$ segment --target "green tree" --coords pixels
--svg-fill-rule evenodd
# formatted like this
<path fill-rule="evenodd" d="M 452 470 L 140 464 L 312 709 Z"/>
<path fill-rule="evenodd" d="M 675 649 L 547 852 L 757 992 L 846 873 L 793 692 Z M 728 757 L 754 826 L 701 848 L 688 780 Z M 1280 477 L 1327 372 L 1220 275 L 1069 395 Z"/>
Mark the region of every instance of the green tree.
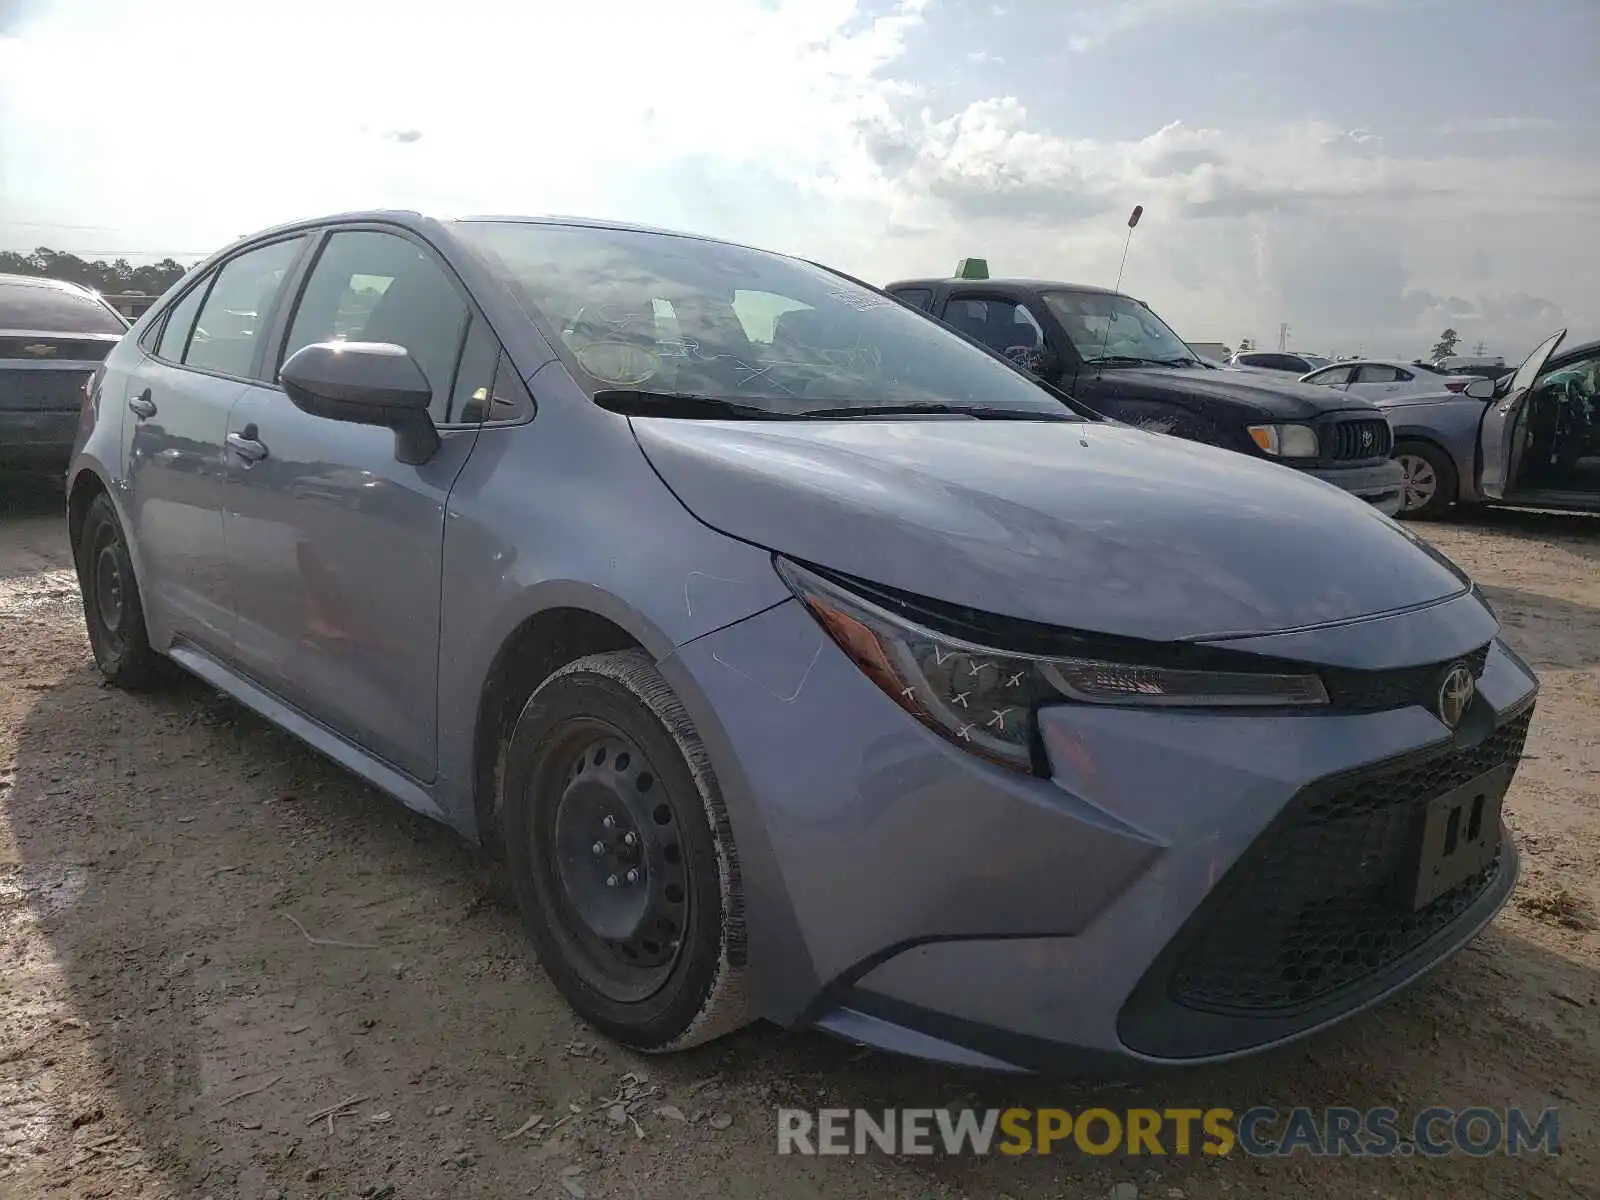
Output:
<path fill-rule="evenodd" d="M 1442 334 L 1430 353 L 1433 362 L 1454 355 L 1460 339 L 1457 331 L 1452 328 L 1447 328 Z"/>
<path fill-rule="evenodd" d="M 133 267 L 126 259 L 86 261 L 73 254 L 40 247 L 29 253 L 0 250 L 0 273 L 52 278 L 83 285 L 105 294 L 136 293 L 159 295 L 184 275 L 187 268 L 169 257 L 156 263 Z"/>
<path fill-rule="evenodd" d="M 1240 340 L 1238 353 L 1246 353 L 1255 349 L 1253 339 L 1246 337 Z"/>

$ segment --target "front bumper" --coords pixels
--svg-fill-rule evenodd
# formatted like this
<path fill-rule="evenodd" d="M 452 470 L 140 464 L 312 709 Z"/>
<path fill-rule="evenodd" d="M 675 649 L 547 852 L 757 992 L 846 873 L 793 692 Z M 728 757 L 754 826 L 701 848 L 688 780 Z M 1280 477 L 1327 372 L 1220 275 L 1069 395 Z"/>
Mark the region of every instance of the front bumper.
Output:
<path fill-rule="evenodd" d="M 1329 468 L 1317 467 L 1305 468 L 1305 474 L 1334 485 L 1366 501 L 1388 516 L 1396 516 L 1402 508 L 1404 472 L 1397 460 L 1391 459 L 1373 465 Z"/>
<path fill-rule="evenodd" d="M 991 767 L 912 723 L 843 656 L 797 603 L 788 602 L 684 646 L 662 666 L 693 715 L 716 765 L 738 844 L 750 984 L 759 1014 L 791 1027 L 816 1027 L 871 1045 L 934 1060 L 1004 1069 L 1042 1070 L 1107 1060 L 1129 1065 L 1214 1061 L 1297 1038 L 1372 1004 L 1453 953 L 1496 913 L 1516 881 L 1516 853 L 1507 841 L 1490 875 L 1475 883 L 1470 897 L 1379 967 L 1296 1009 L 1215 1018 L 1180 1001 L 1172 979 L 1197 940 L 1194 923 L 1239 889 L 1218 886 L 1271 844 L 1269 834 L 1326 780 L 1435 754 L 1463 755 L 1530 711 L 1538 683 L 1497 640 L 1485 655 L 1473 715 L 1455 735 L 1418 704 L 1386 711 L 1256 717 L 1071 705 L 1045 709 L 1040 726 L 1054 774 L 1047 780 Z M 1445 627 L 1437 607 L 1410 619 Z M 1421 793 L 1395 801 L 1410 815 Z M 1385 641 L 1395 635 L 1392 620 L 1379 623 Z"/>

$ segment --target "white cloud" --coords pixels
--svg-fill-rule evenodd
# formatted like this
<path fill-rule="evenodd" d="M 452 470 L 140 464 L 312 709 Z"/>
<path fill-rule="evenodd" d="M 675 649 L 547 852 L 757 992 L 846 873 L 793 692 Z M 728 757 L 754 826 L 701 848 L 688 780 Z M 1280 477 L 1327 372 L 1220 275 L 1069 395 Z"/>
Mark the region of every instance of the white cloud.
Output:
<path fill-rule="evenodd" d="M 365 205 L 461 211 L 576 212 L 698 229 L 816 257 L 873 280 L 947 271 L 964 255 L 989 257 L 993 270 L 1107 284 L 1115 275 L 1130 207 L 1146 205 L 1125 280 L 1194 339 L 1269 338 L 1287 320 L 1311 347 L 1414 353 L 1447 322 L 1507 353 L 1557 319 L 1600 318 L 1589 286 L 1600 261 L 1588 224 L 1600 191 L 1595 161 L 1490 160 L 1455 150 L 1408 158 L 1395 149 L 1400 131 L 1290 118 L 1245 130 L 1176 119 L 1133 138 L 1064 136 L 1013 95 L 952 99 L 931 72 L 911 77 L 908 42 L 934 10 L 919 0 L 697 0 L 664 7 L 641 0 L 534 0 L 516 7 L 493 0 L 455 0 L 446 11 L 425 0 L 276 0 L 270 10 L 215 0 L 34 0 L 0 27 L 0 243 L 201 251 L 268 222 Z M 1136 0 L 1076 16 L 1073 25 L 1098 39 L 1152 20 L 1198 19 L 1204 11 L 1280 13 L 1311 0 Z M 61 89 L 62 62 L 143 64 L 112 112 L 104 88 Z"/>

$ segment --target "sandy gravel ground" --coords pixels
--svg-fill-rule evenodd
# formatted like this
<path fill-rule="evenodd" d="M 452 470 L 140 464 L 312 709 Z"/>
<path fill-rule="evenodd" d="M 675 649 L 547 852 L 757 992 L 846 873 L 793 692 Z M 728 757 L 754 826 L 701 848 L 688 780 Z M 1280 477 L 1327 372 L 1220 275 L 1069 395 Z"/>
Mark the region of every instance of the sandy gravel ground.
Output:
<path fill-rule="evenodd" d="M 1243 1064 L 1135 1086 L 995 1079 L 869 1056 L 819 1037 L 758 1028 L 678 1058 L 645 1060 L 602 1045 L 572 1018 L 531 959 L 514 916 L 490 895 L 482 865 L 446 831 L 409 814 L 198 683 L 150 699 L 100 688 L 88 653 L 55 490 L 0 481 L 0 1197 L 555 1197 L 1007 1198 L 1574 1197 L 1600 1193 L 1600 521 L 1502 512 L 1424 528 L 1478 578 L 1544 682 L 1543 700 L 1508 808 L 1526 863 L 1516 901 L 1468 951 L 1404 997 L 1305 1044 Z M 1395 1105 L 1561 1106 L 1563 1154 L 1551 1159 L 1252 1160 L 1245 1158 L 794 1158 L 775 1155 L 775 1107 L 1085 1105 Z M 512 1137 L 536 1113 L 544 1127 Z"/>

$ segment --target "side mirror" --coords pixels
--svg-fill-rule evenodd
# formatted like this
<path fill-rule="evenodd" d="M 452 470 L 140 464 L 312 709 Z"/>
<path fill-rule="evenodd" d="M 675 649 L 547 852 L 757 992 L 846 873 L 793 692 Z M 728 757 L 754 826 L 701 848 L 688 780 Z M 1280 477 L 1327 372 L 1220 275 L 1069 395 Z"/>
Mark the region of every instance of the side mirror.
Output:
<path fill-rule="evenodd" d="M 1494 397 L 1496 389 L 1496 382 L 1486 378 L 1477 378 L 1464 389 L 1463 394 L 1470 397 L 1481 400 L 1490 400 Z"/>
<path fill-rule="evenodd" d="M 390 428 L 394 433 L 396 460 L 413 466 L 427 462 L 441 444 L 428 410 L 434 395 L 425 374 L 403 347 L 394 344 L 332 341 L 307 345 L 294 353 L 282 366 L 279 379 L 293 405 L 309 414 L 331 420 Z"/>

